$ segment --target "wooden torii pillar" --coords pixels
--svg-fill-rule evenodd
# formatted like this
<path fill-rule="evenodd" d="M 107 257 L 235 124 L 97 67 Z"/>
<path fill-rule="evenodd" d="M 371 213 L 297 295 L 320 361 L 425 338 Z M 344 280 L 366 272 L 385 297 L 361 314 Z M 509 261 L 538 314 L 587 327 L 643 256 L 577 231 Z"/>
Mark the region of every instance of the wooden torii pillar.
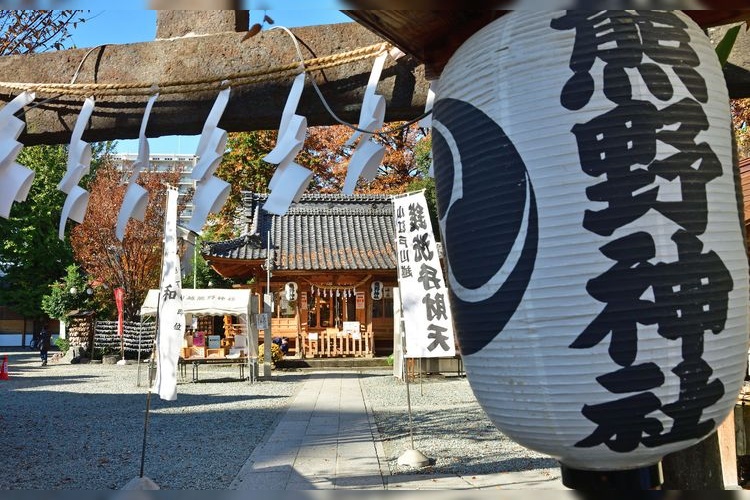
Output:
<path fill-rule="evenodd" d="M 74 49 L 45 53 L 0 57 L 0 82 L 68 83 L 83 60 L 76 83 L 134 83 L 163 84 L 196 79 L 221 79 L 227 76 L 297 62 L 297 55 L 290 37 L 281 30 L 266 30 L 254 35 L 248 31 L 248 11 L 158 11 L 157 39 L 150 42 L 96 47 L 86 56 L 90 49 Z M 290 78 L 234 87 L 219 126 L 229 131 L 247 131 L 277 128 L 291 83 Z M 387 99 L 386 121 L 411 119 L 423 113 L 428 88 L 423 67 L 418 61 L 408 56 L 395 61 L 389 57 L 377 91 Z M 218 91 L 218 84 L 216 88 L 181 94 L 162 94 L 154 105 L 147 131 L 149 137 L 199 134 Z M 335 112 L 342 119 L 356 124 L 372 64 L 371 58 L 310 73 Z M 83 137 L 86 142 L 137 138 L 147 96 L 95 96 L 96 108 Z M 67 143 L 84 97 L 62 95 L 26 112 L 27 128 L 19 139 L 25 145 Z M 291 29 L 301 41 L 305 59 L 337 54 L 383 42 L 381 38 L 356 23 L 345 23 Z M 297 112 L 306 117 L 310 126 L 336 124 L 312 88 L 307 84 Z M 16 95 L 0 90 L 0 106 Z"/>

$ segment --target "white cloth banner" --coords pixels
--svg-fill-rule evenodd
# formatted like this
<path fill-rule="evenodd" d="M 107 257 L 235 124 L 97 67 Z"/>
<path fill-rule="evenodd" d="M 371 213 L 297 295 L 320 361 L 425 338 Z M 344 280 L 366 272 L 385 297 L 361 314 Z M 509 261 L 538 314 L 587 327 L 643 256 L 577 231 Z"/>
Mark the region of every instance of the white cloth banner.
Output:
<path fill-rule="evenodd" d="M 452 318 L 448 300 L 448 290 L 443 276 L 426 201 L 423 193 L 420 192 L 393 199 L 398 263 L 398 275 L 403 315 L 405 321 L 406 357 L 410 358 L 433 357 L 451 357 L 455 355 L 455 345 Z"/>
<path fill-rule="evenodd" d="M 180 261 L 177 252 L 177 206 L 178 190 L 170 188 L 167 192 L 167 208 L 165 216 L 165 228 L 160 297 L 159 301 L 157 346 L 158 358 L 156 377 L 153 390 L 157 392 L 162 399 L 171 401 L 176 399 L 176 392 L 178 361 L 185 330 L 185 318 L 182 301 Z"/>

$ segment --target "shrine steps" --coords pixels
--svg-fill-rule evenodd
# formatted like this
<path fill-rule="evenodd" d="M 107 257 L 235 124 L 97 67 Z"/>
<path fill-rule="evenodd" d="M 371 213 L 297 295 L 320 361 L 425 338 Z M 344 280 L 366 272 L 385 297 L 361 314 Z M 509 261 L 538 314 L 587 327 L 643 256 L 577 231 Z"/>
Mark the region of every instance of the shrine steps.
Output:
<path fill-rule="evenodd" d="M 333 370 L 352 369 L 350 370 L 379 368 L 386 369 L 393 369 L 388 363 L 387 357 L 374 357 L 370 358 L 358 357 L 352 357 L 308 358 L 303 359 L 291 357 L 287 357 L 275 364 L 276 369 L 303 370 L 325 370 L 329 369 Z"/>

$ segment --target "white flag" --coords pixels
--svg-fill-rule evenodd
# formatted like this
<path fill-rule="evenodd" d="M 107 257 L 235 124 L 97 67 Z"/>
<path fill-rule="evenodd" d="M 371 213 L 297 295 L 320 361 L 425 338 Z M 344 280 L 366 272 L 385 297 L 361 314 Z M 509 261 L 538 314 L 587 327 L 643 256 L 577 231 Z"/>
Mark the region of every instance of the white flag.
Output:
<path fill-rule="evenodd" d="M 165 216 L 165 228 L 161 282 L 158 311 L 159 319 L 157 342 L 158 362 L 154 389 L 163 400 L 176 400 L 177 373 L 179 356 L 185 330 L 185 320 L 181 288 L 181 279 L 180 262 L 177 252 L 177 203 L 178 193 L 177 189 L 169 188 L 167 192 L 167 208 Z"/>
<path fill-rule="evenodd" d="M 409 358 L 436 357 L 451 357 L 455 355 L 455 345 L 452 318 L 448 300 L 448 289 L 444 279 L 426 201 L 423 192 L 418 192 L 393 199 L 398 265 L 398 277 L 405 328 L 406 351 L 405 356 Z"/>

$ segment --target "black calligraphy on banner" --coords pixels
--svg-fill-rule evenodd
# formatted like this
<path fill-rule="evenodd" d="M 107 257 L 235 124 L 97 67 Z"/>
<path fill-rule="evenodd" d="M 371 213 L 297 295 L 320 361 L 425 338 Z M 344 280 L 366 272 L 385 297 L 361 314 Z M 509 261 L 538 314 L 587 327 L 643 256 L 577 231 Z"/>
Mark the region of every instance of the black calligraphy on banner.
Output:
<path fill-rule="evenodd" d="M 177 290 L 172 288 L 172 284 L 168 284 L 164 289 L 163 294 L 163 300 L 165 301 L 176 300 L 178 291 Z"/>
<path fill-rule="evenodd" d="M 448 329 L 431 323 L 428 328 L 428 337 L 432 342 L 427 347 L 428 351 L 432 352 L 439 347 L 442 351 L 446 352 L 450 350 L 450 346 L 448 342 L 451 339 L 444 334 Z"/>
<path fill-rule="evenodd" d="M 550 23 L 554 30 L 576 30 L 570 65 L 573 75 L 561 90 L 561 105 L 573 111 L 589 105 L 597 85 L 591 71 L 596 61 L 604 63 L 600 89 L 613 106 L 607 111 L 573 127 L 583 172 L 602 181 L 585 190 L 588 200 L 603 204 L 603 208 L 584 212 L 583 228 L 606 238 L 625 232 L 599 248 L 602 254 L 615 264 L 586 284 L 589 295 L 605 306 L 569 347 L 586 350 L 608 340 L 610 358 L 621 368 L 596 377 L 600 385 L 617 397 L 604 403 L 583 405 L 582 414 L 597 426 L 592 433 L 575 444 L 580 447 L 606 446 L 615 452 L 630 452 L 642 445 L 648 447 L 701 438 L 715 427 L 713 419 L 702 419 L 703 410 L 715 404 L 725 394 L 722 380 L 712 379 L 713 369 L 703 358 L 704 336 L 722 333 L 726 323 L 729 292 L 734 288 L 732 279 L 719 254 L 704 250 L 703 236 L 708 226 L 707 185 L 722 174 L 722 167 L 710 144 L 698 139 L 710 127 L 703 105 L 708 101 L 707 82 L 696 69 L 701 61 L 691 45 L 686 23 L 675 12 L 631 11 L 570 11 Z M 639 330 L 652 324 L 663 339 L 680 343 L 682 359 L 674 366 L 661 366 L 653 362 L 637 364 Z M 651 210 L 676 224 L 671 239 L 677 252 L 674 260 L 665 262 L 658 259 L 655 237 L 646 227 L 630 228 Z M 664 370 L 670 370 L 680 381 L 679 395 L 674 402 L 663 403 L 654 391 L 665 384 Z M 680 200 L 660 200 L 660 186 L 679 180 Z M 637 73 L 649 92 L 633 92 L 631 76 Z M 670 73 L 688 90 L 685 97 L 674 99 L 676 91 Z M 672 155 L 656 159 L 659 142 L 671 147 Z M 658 411 L 672 420 L 666 428 L 657 416 Z"/>
<path fill-rule="evenodd" d="M 407 346 L 407 356 L 412 357 L 437 356 L 452 356 L 455 352 L 452 329 L 452 320 L 447 300 L 447 287 L 444 283 L 431 226 L 427 218 L 426 203 L 423 195 L 419 194 L 394 200 L 394 209 L 400 287 L 406 328 Z"/>
<path fill-rule="evenodd" d="M 428 233 L 423 233 L 418 235 L 413 238 L 413 249 L 415 258 L 415 262 L 425 261 L 429 261 L 433 259 L 433 252 L 430 248 L 431 241 Z"/>
<path fill-rule="evenodd" d="M 413 203 L 408 206 L 409 214 L 410 227 L 410 231 L 413 232 L 420 230 L 427 230 L 427 225 L 424 212 L 424 208 L 419 204 Z"/>

